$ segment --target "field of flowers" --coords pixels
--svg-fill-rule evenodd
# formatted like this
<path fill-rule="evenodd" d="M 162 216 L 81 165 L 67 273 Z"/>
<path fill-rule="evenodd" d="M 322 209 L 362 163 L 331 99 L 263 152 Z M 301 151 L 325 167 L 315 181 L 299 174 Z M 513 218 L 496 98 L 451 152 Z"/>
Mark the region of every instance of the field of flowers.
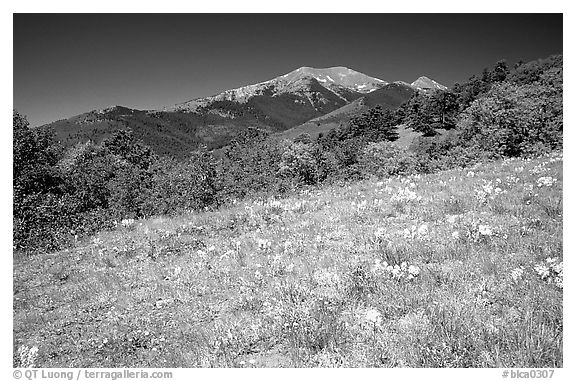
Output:
<path fill-rule="evenodd" d="M 304 191 L 294 197 L 235 203 L 218 211 L 139 221 L 124 220 L 114 232 L 105 232 L 64 252 L 14 259 L 14 362 L 15 366 L 66 367 L 563 367 L 563 322 L 562 157 L 561 153 L 537 159 L 512 159 L 424 176 L 398 177 Z"/>

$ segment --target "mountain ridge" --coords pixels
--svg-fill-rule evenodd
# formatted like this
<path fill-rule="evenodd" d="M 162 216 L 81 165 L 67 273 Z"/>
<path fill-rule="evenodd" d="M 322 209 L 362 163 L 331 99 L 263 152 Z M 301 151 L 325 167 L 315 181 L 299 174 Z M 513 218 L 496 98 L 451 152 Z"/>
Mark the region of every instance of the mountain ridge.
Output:
<path fill-rule="evenodd" d="M 115 130 L 129 128 L 141 140 L 159 153 L 182 158 L 201 145 L 205 145 L 210 149 L 216 149 L 225 145 L 241 131 L 249 127 L 261 128 L 273 133 L 279 133 L 328 115 L 342 122 L 347 120 L 348 116 L 378 105 L 391 111 L 410 98 L 415 91 L 427 91 L 446 88 L 427 77 L 420 77 L 411 84 L 402 81 L 390 82 L 370 76 L 343 66 L 320 68 L 303 66 L 290 72 L 266 81 L 227 90 L 215 95 L 203 97 L 155 110 L 139 110 L 117 105 L 95 110 L 48 124 L 53 127 L 59 140 L 68 146 L 89 140 L 97 142 L 111 135 Z"/>
<path fill-rule="evenodd" d="M 351 101 L 341 94 L 350 91 L 361 93 L 369 93 L 389 83 L 378 78 L 372 77 L 343 66 L 324 68 L 315 68 L 304 66 L 290 72 L 266 81 L 231 89 L 205 97 L 200 97 L 175 105 L 163 107 L 161 111 L 195 111 L 199 108 L 207 106 L 210 102 L 226 100 L 246 103 L 250 97 L 269 94 L 277 95 L 289 92 L 308 96 L 306 89 L 312 79 L 331 91 L 344 100 Z"/>

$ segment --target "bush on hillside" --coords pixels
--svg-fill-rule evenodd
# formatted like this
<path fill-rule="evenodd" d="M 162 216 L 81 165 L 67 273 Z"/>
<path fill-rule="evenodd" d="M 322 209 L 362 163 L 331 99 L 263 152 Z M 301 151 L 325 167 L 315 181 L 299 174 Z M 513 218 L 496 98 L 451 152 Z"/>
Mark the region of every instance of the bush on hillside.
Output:
<path fill-rule="evenodd" d="M 535 84 L 519 86 L 504 82 L 493 86 L 489 92 L 472 103 L 464 112 L 458 127 L 462 132 L 462 138 L 469 141 L 483 151 L 506 157 L 524 156 L 528 155 L 539 154 L 562 147 L 563 124 L 562 109 L 562 90 L 549 85 L 541 84 Z"/>
<path fill-rule="evenodd" d="M 219 200 L 225 202 L 229 200 L 261 196 L 269 194 L 281 194 L 291 189 L 292 183 L 284 178 L 279 174 L 282 159 L 282 155 L 285 150 L 286 144 L 268 136 L 271 135 L 265 131 L 251 128 L 241 133 L 230 145 L 225 148 L 223 157 L 216 164 L 216 186 Z"/>
<path fill-rule="evenodd" d="M 363 150 L 359 158 L 359 165 L 363 174 L 368 176 L 373 175 L 381 178 L 386 177 L 400 175 L 407 175 L 415 173 L 417 168 L 417 160 L 414 154 L 390 142 L 384 141 L 376 143 L 369 143 Z"/>
<path fill-rule="evenodd" d="M 176 214 L 185 211 L 201 210 L 216 203 L 216 179 L 215 162 L 213 156 L 203 148 L 193 154 L 190 158 L 183 162 L 179 162 L 166 159 L 158 160 L 151 168 L 152 175 L 150 188 L 144 190 L 140 197 L 144 215 Z"/>
<path fill-rule="evenodd" d="M 320 145 L 313 143 L 294 142 L 285 144 L 278 174 L 283 178 L 292 181 L 295 187 L 303 185 L 315 185 L 324 181 L 335 174 L 337 170 L 337 165 L 336 158 L 328 151 L 324 151 Z"/>
<path fill-rule="evenodd" d="M 477 147 L 462 139 L 460 132 L 455 130 L 450 130 L 443 134 L 430 137 L 421 136 L 416 138 L 411 144 L 409 150 L 414 153 L 416 161 L 416 171 L 422 173 L 433 173 L 438 171 L 471 166 L 478 162 L 495 158 L 494 156 L 482 151 Z"/>

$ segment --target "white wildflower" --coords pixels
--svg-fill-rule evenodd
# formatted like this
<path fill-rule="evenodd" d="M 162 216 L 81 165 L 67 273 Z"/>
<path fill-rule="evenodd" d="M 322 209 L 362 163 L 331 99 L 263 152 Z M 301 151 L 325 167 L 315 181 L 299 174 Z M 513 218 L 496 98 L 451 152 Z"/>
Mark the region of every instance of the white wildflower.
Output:
<path fill-rule="evenodd" d="M 133 219 L 124 219 L 121 221 L 121 225 L 125 228 L 131 227 L 131 226 L 135 224 L 135 220 Z"/>
<path fill-rule="evenodd" d="M 260 250 L 266 250 L 270 249 L 271 245 L 271 241 L 264 239 L 258 239 L 258 246 Z"/>
<path fill-rule="evenodd" d="M 382 321 L 382 317 L 380 313 L 375 309 L 369 309 L 365 311 L 364 317 L 366 321 L 375 325 L 379 325 Z"/>
<path fill-rule="evenodd" d="M 539 276 L 544 280 L 548 279 L 550 275 L 550 270 L 548 266 L 542 264 L 538 264 L 534 266 L 534 269 Z"/>
<path fill-rule="evenodd" d="M 492 236 L 493 234 L 492 229 L 487 225 L 479 225 L 478 228 L 478 233 L 479 231 L 480 235 L 487 236 Z"/>
<path fill-rule="evenodd" d="M 36 358 L 37 360 L 38 350 L 39 350 L 37 346 L 30 347 L 23 345 L 18 350 L 19 360 L 20 362 L 19 367 L 24 368 L 31 368 L 35 366 Z"/>
<path fill-rule="evenodd" d="M 382 227 L 381 227 L 377 229 L 378 230 L 374 233 L 376 238 L 376 239 L 380 240 L 384 238 L 386 234 L 386 229 Z"/>
<path fill-rule="evenodd" d="M 421 200 L 421 196 L 419 196 L 413 191 L 408 188 L 399 188 L 396 194 L 392 195 L 391 200 L 393 201 L 404 202 L 415 201 L 419 201 Z"/>
<path fill-rule="evenodd" d="M 415 277 L 419 275 L 420 273 L 420 268 L 414 265 L 410 265 L 408 268 L 408 273 L 413 276 Z"/>
<path fill-rule="evenodd" d="M 417 232 L 419 237 L 426 237 L 428 234 L 428 225 L 424 224 L 419 227 Z"/>
<path fill-rule="evenodd" d="M 403 231 L 403 237 L 406 239 L 411 239 L 415 238 L 416 232 L 416 226 L 413 225 L 409 230 L 409 228 L 405 228 Z"/>
<path fill-rule="evenodd" d="M 553 185 L 553 184 L 557 182 L 557 179 L 549 176 L 545 176 L 547 177 L 542 177 L 538 178 L 537 182 L 537 186 L 540 187 L 544 186 L 549 187 Z"/>
<path fill-rule="evenodd" d="M 521 279 L 524 272 L 523 268 L 521 267 L 520 267 L 513 269 L 511 272 L 511 276 L 514 281 L 515 282 L 516 282 L 520 279 Z"/>
<path fill-rule="evenodd" d="M 394 278 L 398 278 L 402 277 L 402 271 L 400 267 L 401 266 L 395 265 L 392 270 L 392 274 Z"/>

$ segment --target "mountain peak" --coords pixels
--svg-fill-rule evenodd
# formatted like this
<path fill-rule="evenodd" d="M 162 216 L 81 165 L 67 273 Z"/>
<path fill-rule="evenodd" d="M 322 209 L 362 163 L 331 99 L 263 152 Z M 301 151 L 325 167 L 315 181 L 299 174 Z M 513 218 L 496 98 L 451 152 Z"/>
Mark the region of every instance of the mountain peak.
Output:
<path fill-rule="evenodd" d="M 410 84 L 414 87 L 424 90 L 434 90 L 436 89 L 445 90 L 448 88 L 447 87 L 425 76 L 422 76 Z"/>
<path fill-rule="evenodd" d="M 315 68 L 307 66 L 302 66 L 290 72 L 267 81 L 224 91 L 222 93 L 207 97 L 199 98 L 164 109 L 166 111 L 180 110 L 189 112 L 208 105 L 216 101 L 224 100 L 245 103 L 254 96 L 276 96 L 284 93 L 297 94 L 312 102 L 313 94 L 318 84 L 339 99 L 347 102 L 353 94 L 359 95 L 369 93 L 385 86 L 388 82 L 364 74 L 343 66 L 338 66 L 326 68 Z"/>
<path fill-rule="evenodd" d="M 313 78 L 326 87 L 331 88 L 339 87 L 362 93 L 367 93 L 375 90 L 387 84 L 388 82 L 364 74 L 349 68 L 342 66 L 337 66 L 325 68 L 316 68 L 305 66 L 283 75 L 279 79 L 284 81 L 293 82 L 301 79 L 307 77 Z"/>

